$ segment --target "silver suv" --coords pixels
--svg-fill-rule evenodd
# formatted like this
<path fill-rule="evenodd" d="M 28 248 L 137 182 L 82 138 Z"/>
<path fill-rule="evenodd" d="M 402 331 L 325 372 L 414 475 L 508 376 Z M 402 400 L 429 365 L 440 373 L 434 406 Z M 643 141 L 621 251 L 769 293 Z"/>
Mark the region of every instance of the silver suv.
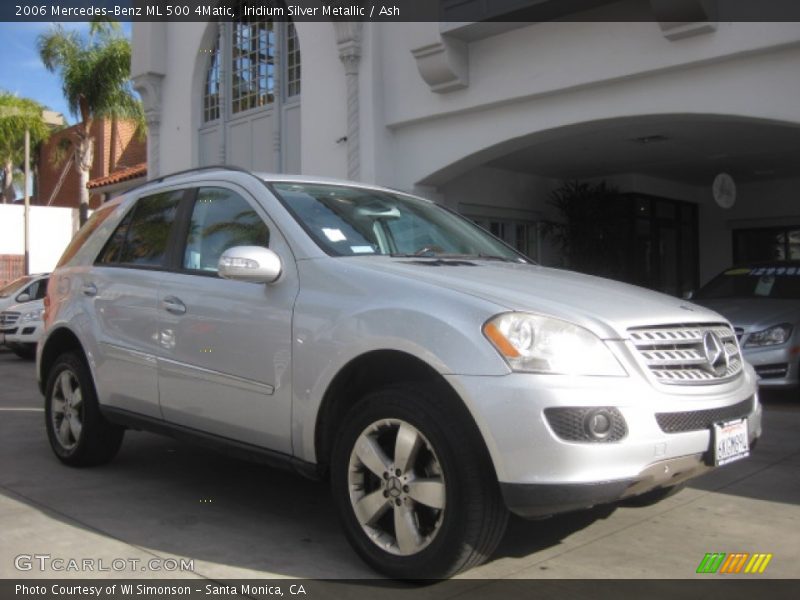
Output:
<path fill-rule="evenodd" d="M 57 458 L 72 466 L 96 465 L 110 460 L 119 449 L 126 428 L 146 429 L 203 441 L 317 478 L 329 477 L 343 527 L 355 550 L 373 567 L 393 577 L 446 577 L 487 559 L 503 535 L 509 511 L 531 518 L 629 499 L 640 504 L 655 502 L 705 470 L 745 457 L 762 428 L 754 370 L 744 362 L 731 324 L 712 311 L 661 294 L 607 280 L 538 266 L 469 221 L 429 201 L 387 189 L 344 182 L 208 168 L 160 178 L 97 210 L 64 254 L 52 277 L 46 302 L 46 333 L 37 355 L 40 390 L 45 394 L 47 434 Z"/>

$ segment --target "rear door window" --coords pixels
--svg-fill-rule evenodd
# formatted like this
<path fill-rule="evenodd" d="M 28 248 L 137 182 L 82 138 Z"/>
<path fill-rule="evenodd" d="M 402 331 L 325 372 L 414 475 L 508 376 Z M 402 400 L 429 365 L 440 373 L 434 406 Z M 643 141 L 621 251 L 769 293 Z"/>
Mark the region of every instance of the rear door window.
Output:
<path fill-rule="evenodd" d="M 178 205 L 183 196 L 184 192 L 180 190 L 157 194 L 141 198 L 136 204 L 121 253 L 119 263 L 128 265 L 158 267 L 166 266 L 168 245 L 170 234 L 177 212 Z"/>
<path fill-rule="evenodd" d="M 176 190 L 152 195 L 140 198 L 119 224 L 96 259 L 96 265 L 115 266 L 132 266 L 156 268 L 167 267 L 171 234 L 180 203 L 184 196 L 185 190 Z"/>

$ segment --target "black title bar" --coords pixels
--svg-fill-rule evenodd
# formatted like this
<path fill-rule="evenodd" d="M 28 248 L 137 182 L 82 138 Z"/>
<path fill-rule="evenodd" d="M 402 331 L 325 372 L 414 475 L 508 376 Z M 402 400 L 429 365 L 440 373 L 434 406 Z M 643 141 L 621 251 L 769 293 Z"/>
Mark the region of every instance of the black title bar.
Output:
<path fill-rule="evenodd" d="M 475 21 L 534 22 L 550 21 L 617 22 L 668 21 L 673 22 L 800 21 L 800 3 L 796 0 L 630 0 L 624 3 L 613 0 L 289 0 L 56 0 L 45 1 L 25 0 L 3 0 L 0 4 L 0 20 L 9 22 L 20 21 L 84 21 L 96 19 L 111 19 L 121 21 L 228 21 L 270 18 L 277 21 L 326 21 L 331 20 L 393 22 L 471 22 Z"/>

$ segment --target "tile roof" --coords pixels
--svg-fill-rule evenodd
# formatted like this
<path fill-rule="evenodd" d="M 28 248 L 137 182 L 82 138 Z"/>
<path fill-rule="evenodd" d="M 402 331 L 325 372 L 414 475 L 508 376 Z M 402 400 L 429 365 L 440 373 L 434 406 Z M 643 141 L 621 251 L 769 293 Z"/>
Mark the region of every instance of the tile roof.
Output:
<path fill-rule="evenodd" d="M 87 188 L 92 189 L 115 184 L 135 179 L 146 176 L 147 172 L 147 164 L 143 162 L 132 166 L 121 168 L 106 176 L 90 180 L 87 185 Z"/>

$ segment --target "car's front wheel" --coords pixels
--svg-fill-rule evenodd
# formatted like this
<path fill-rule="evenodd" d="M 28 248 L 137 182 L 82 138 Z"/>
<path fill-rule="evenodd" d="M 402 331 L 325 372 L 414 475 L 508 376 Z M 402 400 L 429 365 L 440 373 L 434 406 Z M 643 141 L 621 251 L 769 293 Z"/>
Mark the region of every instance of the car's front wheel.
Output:
<path fill-rule="evenodd" d="M 124 434 L 124 429 L 107 421 L 101 414 L 95 390 L 88 367 L 81 357 L 73 353 L 66 353 L 58 358 L 50 372 L 47 381 L 45 401 L 46 428 L 51 447 L 59 460 L 72 466 L 89 466 L 102 464 L 111 460 L 118 453 Z"/>
<path fill-rule="evenodd" d="M 365 396 L 349 413 L 335 445 L 332 464 L 332 488 L 348 539 L 362 558 L 376 570 L 395 578 L 424 579 L 446 577 L 481 563 L 493 552 L 503 535 L 507 520 L 507 512 L 500 495 L 492 466 L 476 428 L 447 403 L 438 389 L 428 386 L 391 386 Z"/>

